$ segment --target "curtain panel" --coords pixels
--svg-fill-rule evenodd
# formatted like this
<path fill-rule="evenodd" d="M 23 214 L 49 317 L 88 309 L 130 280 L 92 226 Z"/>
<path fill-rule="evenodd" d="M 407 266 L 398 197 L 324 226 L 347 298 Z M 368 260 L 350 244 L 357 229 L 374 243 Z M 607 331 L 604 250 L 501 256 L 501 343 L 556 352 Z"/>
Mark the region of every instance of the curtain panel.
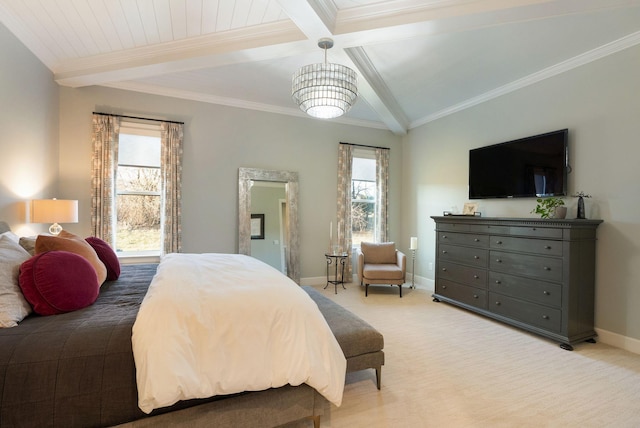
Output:
<path fill-rule="evenodd" d="M 163 245 L 162 254 L 181 252 L 182 248 L 181 243 L 181 187 L 183 144 L 183 124 L 179 123 L 162 122 L 161 127 L 161 166 L 163 201 L 163 220 L 162 227 Z"/>
<path fill-rule="evenodd" d="M 91 198 L 91 221 L 92 235 L 97 237 L 112 245 L 115 222 L 113 214 L 114 208 L 115 180 L 118 162 L 118 144 L 120 124 L 120 117 L 108 115 L 93 114 L 92 141 L 93 153 L 92 157 Z"/>
<path fill-rule="evenodd" d="M 376 162 L 376 210 L 375 217 L 376 221 L 375 234 L 376 242 L 388 242 L 388 191 L 390 150 L 387 149 L 375 148 Z"/>
<path fill-rule="evenodd" d="M 352 172 L 353 150 L 352 146 L 345 144 L 339 144 L 338 169 L 337 198 L 337 214 L 338 224 L 342 224 L 344 230 L 338 243 L 349 255 L 346 261 L 345 270 L 345 274 L 350 283 L 353 273 L 351 256 L 352 250 L 352 226 L 351 222 L 352 194 Z"/>

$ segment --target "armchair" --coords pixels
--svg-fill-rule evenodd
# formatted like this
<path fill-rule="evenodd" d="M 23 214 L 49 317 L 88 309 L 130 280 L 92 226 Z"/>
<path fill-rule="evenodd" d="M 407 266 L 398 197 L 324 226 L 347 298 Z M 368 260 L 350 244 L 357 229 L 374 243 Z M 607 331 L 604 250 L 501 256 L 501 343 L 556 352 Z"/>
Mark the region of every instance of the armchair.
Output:
<path fill-rule="evenodd" d="M 363 242 L 357 250 L 357 267 L 360 284 L 365 286 L 365 296 L 368 296 L 368 286 L 371 284 L 383 284 L 398 285 L 400 290 L 400 297 L 402 297 L 402 285 L 405 281 L 406 271 L 406 258 L 405 254 L 395 248 L 394 242 L 380 243 L 371 243 Z"/>

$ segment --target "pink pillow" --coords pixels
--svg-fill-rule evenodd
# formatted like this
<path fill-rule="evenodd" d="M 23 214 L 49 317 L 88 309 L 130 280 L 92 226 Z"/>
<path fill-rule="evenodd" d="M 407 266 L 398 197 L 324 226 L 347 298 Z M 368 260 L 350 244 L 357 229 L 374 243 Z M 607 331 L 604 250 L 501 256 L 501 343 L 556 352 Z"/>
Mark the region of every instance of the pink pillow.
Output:
<path fill-rule="evenodd" d="M 107 270 L 106 280 L 116 280 L 119 278 L 121 271 L 119 260 L 116 254 L 108 243 L 101 239 L 96 237 L 87 237 L 86 240 L 96 252 L 99 258 L 105 266 Z"/>
<path fill-rule="evenodd" d="M 77 254 L 65 251 L 49 251 L 36 255 L 21 264 L 20 268 L 19 283 L 25 298 L 31 305 L 36 313 L 43 315 L 51 315 L 74 311 L 89 306 L 97 299 L 99 292 L 99 285 L 97 275 L 92 265 L 83 257 Z"/>

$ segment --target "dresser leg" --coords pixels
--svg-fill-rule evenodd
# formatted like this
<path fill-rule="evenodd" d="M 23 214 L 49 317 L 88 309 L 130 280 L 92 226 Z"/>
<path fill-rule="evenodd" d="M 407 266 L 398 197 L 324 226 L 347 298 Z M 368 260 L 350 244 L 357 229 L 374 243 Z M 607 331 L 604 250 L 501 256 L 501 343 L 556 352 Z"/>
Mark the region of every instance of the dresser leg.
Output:
<path fill-rule="evenodd" d="M 566 343 L 562 343 L 558 346 L 563 349 L 569 351 L 573 351 L 574 349 L 572 345 Z"/>
<path fill-rule="evenodd" d="M 595 338 L 590 338 L 586 340 L 586 342 L 591 343 L 596 343 L 596 342 Z"/>
<path fill-rule="evenodd" d="M 433 302 L 440 302 L 440 300 L 438 298 L 434 297 L 433 298 Z"/>

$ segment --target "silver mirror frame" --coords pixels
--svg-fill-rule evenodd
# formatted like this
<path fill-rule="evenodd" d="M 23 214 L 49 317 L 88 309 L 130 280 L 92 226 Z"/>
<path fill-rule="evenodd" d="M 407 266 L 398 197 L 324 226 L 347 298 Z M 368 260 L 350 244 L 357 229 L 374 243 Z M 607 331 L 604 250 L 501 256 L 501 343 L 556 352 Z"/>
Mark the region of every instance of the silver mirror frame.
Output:
<path fill-rule="evenodd" d="M 289 171 L 268 170 L 239 167 L 238 218 L 238 254 L 251 255 L 251 181 L 285 182 L 286 187 L 289 236 L 288 249 L 285 255 L 288 276 L 299 285 L 300 279 L 300 268 L 298 226 L 298 173 Z"/>

